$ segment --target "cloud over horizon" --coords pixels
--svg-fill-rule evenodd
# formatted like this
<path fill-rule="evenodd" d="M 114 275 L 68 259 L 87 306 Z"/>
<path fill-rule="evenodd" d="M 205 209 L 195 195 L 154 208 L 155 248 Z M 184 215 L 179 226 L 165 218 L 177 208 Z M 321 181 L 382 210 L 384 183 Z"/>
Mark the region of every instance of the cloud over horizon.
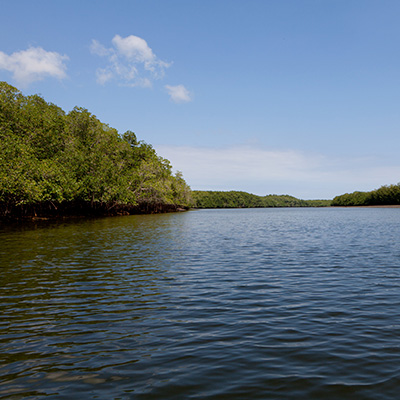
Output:
<path fill-rule="evenodd" d="M 113 47 L 106 47 L 96 40 L 93 40 L 90 48 L 92 54 L 107 58 L 107 65 L 103 68 L 99 68 L 96 73 L 97 81 L 100 85 L 115 79 L 122 81 L 125 85 L 130 86 L 151 87 L 153 80 L 162 78 L 165 74 L 165 70 L 173 64 L 162 60 L 156 56 L 145 40 L 137 36 L 131 35 L 124 38 L 119 35 L 115 35 L 111 42 Z"/>
<path fill-rule="evenodd" d="M 52 77 L 62 79 L 66 77 L 66 66 L 64 62 L 70 58 L 66 55 L 62 55 L 56 52 L 47 51 L 40 47 L 29 47 L 28 49 L 15 52 L 10 55 L 0 51 L 0 69 L 7 70 L 13 74 L 13 79 L 21 86 L 26 87 L 33 82 L 42 80 L 47 77 Z"/>
<path fill-rule="evenodd" d="M 207 190 L 241 190 L 261 195 L 272 194 L 287 194 L 306 199 L 315 198 L 332 198 L 337 195 L 358 190 L 371 190 L 379 187 L 384 184 L 397 183 L 400 175 L 400 167 L 398 163 L 391 164 L 386 160 L 378 160 L 365 157 L 353 158 L 337 158 L 320 154 L 309 154 L 295 150 L 273 150 L 244 145 L 240 146 L 220 148 L 180 146 L 155 146 L 158 154 L 170 160 L 175 170 L 183 171 L 185 179 L 192 189 Z"/>

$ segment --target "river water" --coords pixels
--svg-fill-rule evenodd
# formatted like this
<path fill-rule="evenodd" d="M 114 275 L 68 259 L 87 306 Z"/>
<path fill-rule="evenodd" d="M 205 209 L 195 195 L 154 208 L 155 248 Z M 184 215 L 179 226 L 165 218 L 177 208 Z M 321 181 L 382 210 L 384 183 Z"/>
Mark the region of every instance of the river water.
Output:
<path fill-rule="evenodd" d="M 395 399 L 399 396 L 400 377 L 400 209 L 374 208 L 338 208 L 306 209 L 260 209 L 204 210 L 170 214 L 133 216 L 6 226 L 0 226 L 0 399 L 334 399 Z"/>

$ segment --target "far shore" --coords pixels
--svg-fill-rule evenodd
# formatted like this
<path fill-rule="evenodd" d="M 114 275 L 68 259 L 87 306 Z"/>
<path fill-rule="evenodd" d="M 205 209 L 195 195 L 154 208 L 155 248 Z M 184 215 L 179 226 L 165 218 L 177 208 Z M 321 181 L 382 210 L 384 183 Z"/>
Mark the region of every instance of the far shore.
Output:
<path fill-rule="evenodd" d="M 347 207 L 356 208 L 400 208 L 400 205 L 370 205 L 366 206 L 344 206 L 344 208 L 349 208 Z M 341 207 L 343 207 L 342 205 Z"/>

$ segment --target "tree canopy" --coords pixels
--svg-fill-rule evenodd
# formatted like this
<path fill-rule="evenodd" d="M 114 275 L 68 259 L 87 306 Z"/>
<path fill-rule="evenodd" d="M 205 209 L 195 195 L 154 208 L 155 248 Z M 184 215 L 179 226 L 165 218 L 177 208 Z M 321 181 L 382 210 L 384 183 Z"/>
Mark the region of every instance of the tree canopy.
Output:
<path fill-rule="evenodd" d="M 173 174 L 169 161 L 159 156 L 150 144 L 138 140 L 133 131 L 127 131 L 122 135 L 116 130 L 103 123 L 86 109 L 76 107 L 67 114 L 59 107 L 46 101 L 38 95 L 25 96 L 18 90 L 5 82 L 0 82 L 0 215 L 56 214 L 68 210 L 88 210 L 108 213 L 117 211 L 134 212 L 144 211 L 148 212 L 186 208 L 192 205 L 191 192 L 180 172 Z"/>
<path fill-rule="evenodd" d="M 400 205 L 400 183 L 396 184 L 390 185 L 385 185 L 375 190 L 367 192 L 356 191 L 352 193 L 346 193 L 342 195 L 335 197 L 332 201 L 332 206 L 360 206 L 383 205 Z"/>
<path fill-rule="evenodd" d="M 330 206 L 330 200 L 301 200 L 289 195 L 274 195 L 260 196 L 241 191 L 192 191 L 197 208 L 251 208 L 274 207 L 313 207 Z"/>

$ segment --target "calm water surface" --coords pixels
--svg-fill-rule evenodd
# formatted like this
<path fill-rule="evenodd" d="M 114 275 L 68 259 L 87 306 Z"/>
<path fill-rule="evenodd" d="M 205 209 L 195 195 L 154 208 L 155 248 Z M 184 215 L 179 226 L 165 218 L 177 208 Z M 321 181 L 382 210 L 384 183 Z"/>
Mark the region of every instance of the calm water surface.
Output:
<path fill-rule="evenodd" d="M 394 399 L 399 397 L 400 376 L 400 209 L 280 209 L 206 210 L 175 214 L 121 217 L 0 227 L 0 399 L 339 399 Z"/>

